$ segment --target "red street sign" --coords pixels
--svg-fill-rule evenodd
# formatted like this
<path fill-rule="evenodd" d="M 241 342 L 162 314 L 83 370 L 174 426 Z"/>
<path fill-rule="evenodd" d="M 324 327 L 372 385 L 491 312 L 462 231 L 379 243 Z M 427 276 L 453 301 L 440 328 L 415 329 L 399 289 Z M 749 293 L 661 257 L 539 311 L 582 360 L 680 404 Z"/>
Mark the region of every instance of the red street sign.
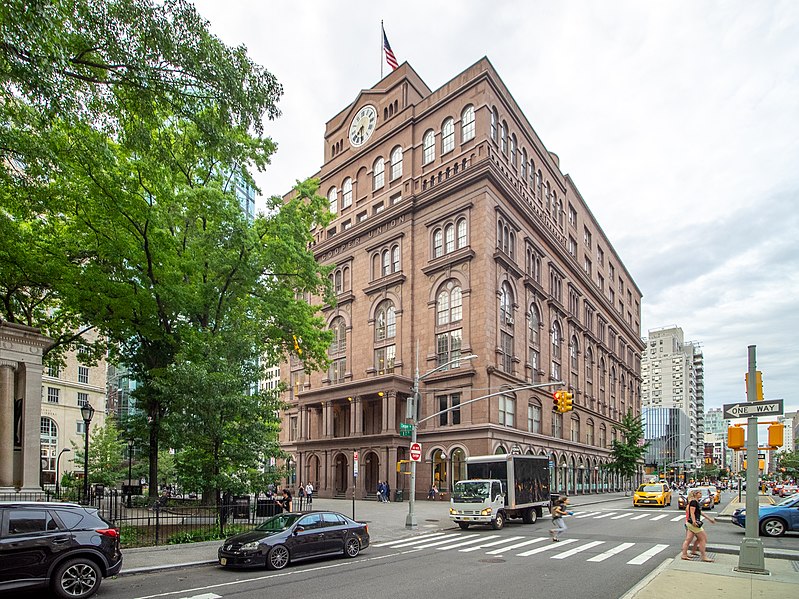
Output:
<path fill-rule="evenodd" d="M 411 461 L 417 462 L 421 462 L 422 449 L 420 443 L 414 443 L 410 445 L 410 450 L 409 452 Z"/>

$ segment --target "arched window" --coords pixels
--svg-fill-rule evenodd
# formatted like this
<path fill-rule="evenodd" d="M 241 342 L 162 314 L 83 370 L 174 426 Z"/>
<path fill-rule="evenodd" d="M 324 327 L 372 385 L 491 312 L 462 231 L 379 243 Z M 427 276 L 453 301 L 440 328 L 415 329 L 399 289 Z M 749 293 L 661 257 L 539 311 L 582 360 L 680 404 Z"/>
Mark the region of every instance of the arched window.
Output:
<path fill-rule="evenodd" d="M 352 205 L 352 179 L 348 177 L 343 181 L 342 192 L 342 208 L 348 207 Z"/>
<path fill-rule="evenodd" d="M 375 341 L 379 342 L 388 339 L 393 339 L 396 335 L 396 314 L 394 305 L 391 300 L 385 300 L 377 308 L 375 316 Z"/>
<path fill-rule="evenodd" d="M 464 109 L 461 116 L 462 138 L 462 143 L 475 137 L 475 120 L 474 107 L 471 105 L 467 105 Z"/>
<path fill-rule="evenodd" d="M 384 185 L 385 180 L 384 175 L 384 160 L 381 156 L 374 162 L 373 171 L 373 190 L 381 189 Z"/>
<path fill-rule="evenodd" d="M 341 270 L 337 270 L 335 273 L 334 287 L 337 294 L 343 292 L 343 278 Z"/>
<path fill-rule="evenodd" d="M 547 211 L 551 211 L 551 192 L 550 183 L 547 181 L 544 186 L 545 190 L 545 202 Z"/>
<path fill-rule="evenodd" d="M 329 370 L 329 379 L 331 383 L 339 383 L 345 381 L 346 367 L 346 351 L 347 347 L 346 334 L 346 326 L 343 317 L 337 317 L 331 323 L 331 329 L 333 333 L 333 339 L 330 346 L 329 355 L 331 360 Z"/>
<path fill-rule="evenodd" d="M 604 403 L 606 398 L 605 395 L 605 387 L 607 375 L 607 372 L 604 358 L 602 356 L 599 363 L 599 374 L 600 378 L 599 383 L 599 397 L 600 401 Z"/>
<path fill-rule="evenodd" d="M 536 304 L 532 304 L 529 313 L 529 328 L 530 342 L 532 345 L 539 346 L 540 342 L 540 331 L 541 319 L 539 310 Z"/>
<path fill-rule="evenodd" d="M 500 291 L 500 304 L 499 308 L 500 316 L 500 324 L 513 327 L 513 294 L 510 286 L 508 282 L 503 282 Z"/>
<path fill-rule="evenodd" d="M 398 146 L 392 150 L 390 157 L 391 163 L 391 181 L 396 180 L 402 176 L 402 168 L 403 152 L 402 147 Z"/>
<path fill-rule="evenodd" d="M 516 152 L 517 146 L 517 140 L 515 134 L 511 134 L 510 139 L 510 160 L 511 164 L 515 167 L 517 166 L 517 156 Z"/>
<path fill-rule="evenodd" d="M 453 281 L 449 281 L 439 294 L 437 301 L 437 325 L 445 325 L 454 322 L 459 322 L 462 318 L 462 295 L 460 286 L 456 285 Z"/>
<path fill-rule="evenodd" d="M 579 350 L 578 341 L 576 336 L 572 336 L 569 344 L 570 364 L 571 369 L 576 372 L 578 369 L 578 354 Z"/>
<path fill-rule="evenodd" d="M 457 221 L 457 248 L 459 249 L 467 246 L 467 227 L 465 218 L 462 218 Z"/>
<path fill-rule="evenodd" d="M 594 424 L 593 420 L 589 419 L 586 424 L 586 444 L 592 447 L 595 443 L 595 437 Z"/>
<path fill-rule="evenodd" d="M 385 249 L 381 254 L 381 272 L 382 276 L 386 276 L 391 273 L 391 258 L 389 250 Z"/>
<path fill-rule="evenodd" d="M 527 156 L 526 149 L 523 148 L 521 151 L 521 167 L 520 178 L 523 183 L 526 183 L 527 175 Z"/>
<path fill-rule="evenodd" d="M 591 348 L 587 347 L 585 351 L 585 359 L 584 363 L 585 367 L 586 394 L 591 400 L 592 406 L 594 398 L 593 395 L 594 391 L 593 386 L 593 356 Z"/>
<path fill-rule="evenodd" d="M 462 340 L 462 331 L 460 322 L 462 318 L 462 296 L 461 289 L 453 279 L 445 283 L 437 295 L 436 310 L 436 321 L 437 325 L 436 340 L 437 365 L 440 367 L 450 362 L 446 369 L 455 368 L 460 365 L 458 360 L 461 354 Z"/>
<path fill-rule="evenodd" d="M 52 419 L 48 417 L 41 417 L 40 424 L 40 442 L 41 464 L 42 484 L 55 484 L 58 474 L 56 471 L 56 462 L 58 451 L 58 431 L 56 422 Z"/>
<path fill-rule="evenodd" d="M 536 173 L 536 183 L 537 195 L 539 202 L 543 202 L 542 189 L 542 173 L 540 169 Z"/>
<path fill-rule="evenodd" d="M 498 114 L 496 108 L 493 108 L 491 113 L 490 130 L 490 134 L 491 138 L 495 143 L 497 140 L 497 134 Z"/>
<path fill-rule="evenodd" d="M 562 336 L 560 324 L 556 319 L 553 322 L 551 333 L 551 365 L 550 376 L 555 380 L 562 380 L 561 367 L 561 344 Z"/>
<path fill-rule="evenodd" d="M 334 214 L 338 212 L 338 192 L 336 186 L 331 187 L 328 193 L 329 208 L 330 212 Z"/>
<path fill-rule="evenodd" d="M 572 442 L 579 443 L 580 441 L 580 423 L 579 416 L 575 414 L 571 416 L 571 430 L 570 439 Z"/>
<path fill-rule="evenodd" d="M 500 128 L 500 144 L 502 153 L 506 155 L 508 150 L 507 145 L 507 125 L 505 121 L 502 121 Z"/>
<path fill-rule="evenodd" d="M 444 249 L 445 253 L 450 253 L 454 251 L 455 247 L 455 232 L 453 224 L 448 224 L 445 228 L 445 247 Z"/>
<path fill-rule="evenodd" d="M 451 118 L 447 118 L 442 125 L 442 131 L 441 144 L 442 148 L 441 151 L 442 155 L 454 149 L 454 120 Z"/>
<path fill-rule="evenodd" d="M 434 230 L 433 237 L 433 258 L 439 257 L 443 255 L 443 232 L 441 228 Z"/>
<path fill-rule="evenodd" d="M 529 184 L 531 188 L 533 194 L 535 194 L 535 180 L 536 176 L 534 162 L 531 158 L 529 166 Z"/>
<path fill-rule="evenodd" d="M 400 250 L 398 245 L 392 246 L 392 272 L 400 272 Z"/>
<path fill-rule="evenodd" d="M 429 130 L 424 134 L 423 141 L 423 164 L 428 164 L 432 162 L 435 158 L 435 135 L 433 130 Z"/>

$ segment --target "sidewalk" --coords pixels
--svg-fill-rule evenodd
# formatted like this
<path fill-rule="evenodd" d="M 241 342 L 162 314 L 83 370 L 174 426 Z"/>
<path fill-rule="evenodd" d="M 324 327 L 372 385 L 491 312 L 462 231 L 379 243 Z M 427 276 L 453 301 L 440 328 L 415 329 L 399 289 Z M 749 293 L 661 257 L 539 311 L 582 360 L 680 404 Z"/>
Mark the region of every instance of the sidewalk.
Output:
<path fill-rule="evenodd" d="M 626 594 L 623 599 L 669 599 L 690 589 L 704 593 L 701 588 L 727 599 L 766 597 L 770 599 L 794 599 L 799 587 L 799 571 L 793 562 L 799 562 L 799 550 L 765 550 L 765 565 L 769 575 L 749 574 L 734 572 L 738 562 L 738 547 L 729 545 L 708 545 L 708 553 L 716 560 L 714 564 L 669 558 Z M 420 534 L 451 526 L 448 516 L 449 502 L 421 500 L 415 502 L 416 529 L 407 529 L 404 523 L 408 514 L 408 502 L 382 504 L 375 501 L 358 500 L 355 504 L 355 519 L 368 523 L 370 536 L 373 543 Z M 140 548 L 123 550 L 124 560 L 120 576 L 188 566 L 216 563 L 218 549 L 222 540 L 188 544 Z M 572 505 L 577 508 L 630 497 L 629 493 L 611 493 L 599 495 L 572 496 Z M 313 508 L 319 510 L 334 510 L 352 517 L 352 500 L 314 498 Z M 721 517 L 728 517 L 739 505 L 736 498 L 719 513 Z M 550 518 L 545 509 L 544 518 Z M 764 496 L 760 501 L 768 501 Z"/>

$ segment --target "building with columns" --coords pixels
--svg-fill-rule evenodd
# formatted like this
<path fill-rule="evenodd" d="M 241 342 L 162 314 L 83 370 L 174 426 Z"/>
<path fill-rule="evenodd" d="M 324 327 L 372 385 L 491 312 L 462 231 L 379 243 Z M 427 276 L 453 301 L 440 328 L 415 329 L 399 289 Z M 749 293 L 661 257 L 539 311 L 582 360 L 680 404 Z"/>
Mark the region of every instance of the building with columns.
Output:
<path fill-rule="evenodd" d="M 628 410 L 640 414 L 640 291 L 569 175 L 560 170 L 558 156 L 547 149 L 489 61 L 485 57 L 433 91 L 406 62 L 369 89 L 363 90 L 324 127 L 324 162 L 316 176 L 335 216 L 329 226 L 315 230 L 313 250 L 321 263 L 329 265 L 336 303 L 321 310 L 335 336 L 329 350 L 330 370 L 306 374 L 297 355 L 280 369 L 288 388 L 280 443 L 289 456 L 289 486 L 311 481 L 321 496 L 373 495 L 380 480 L 408 493 L 408 458 L 409 438 L 400 435 L 416 370 L 421 374 L 418 438 L 423 448 L 415 493 L 425 497 L 432 483 L 445 493 L 464 473 L 467 456 L 516 451 L 550 457 L 552 491 L 587 493 L 620 487 L 607 468 L 619 420 Z M 565 414 L 554 413 L 552 397 L 559 380 L 574 393 L 574 410 Z M 356 453 L 359 476 L 352 479 Z"/>

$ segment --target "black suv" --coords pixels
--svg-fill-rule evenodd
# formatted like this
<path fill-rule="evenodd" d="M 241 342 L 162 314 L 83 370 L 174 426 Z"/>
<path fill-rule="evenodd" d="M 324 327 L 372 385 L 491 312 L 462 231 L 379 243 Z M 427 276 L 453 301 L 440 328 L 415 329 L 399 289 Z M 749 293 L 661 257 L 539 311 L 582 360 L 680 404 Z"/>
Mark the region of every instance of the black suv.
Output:
<path fill-rule="evenodd" d="M 80 599 L 89 597 L 97 591 L 103 577 L 116 575 L 120 571 L 122 563 L 119 532 L 100 516 L 96 509 L 71 503 L 27 502 L 0 502 L 0 592 L 13 590 L 48 586 L 56 596 L 65 599 Z"/>

